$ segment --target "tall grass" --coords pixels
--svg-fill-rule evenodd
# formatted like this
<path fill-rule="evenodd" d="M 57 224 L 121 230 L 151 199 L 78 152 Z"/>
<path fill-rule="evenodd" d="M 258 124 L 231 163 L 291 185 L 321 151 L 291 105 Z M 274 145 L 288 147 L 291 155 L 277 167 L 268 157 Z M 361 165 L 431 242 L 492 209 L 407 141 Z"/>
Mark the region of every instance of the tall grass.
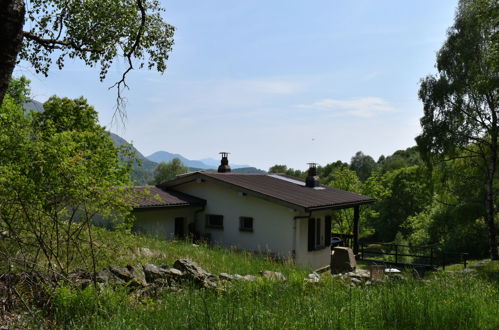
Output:
<path fill-rule="evenodd" d="M 54 293 L 52 314 L 48 316 L 50 327 L 70 329 L 499 329 L 499 285 L 497 263 L 489 266 L 481 272 L 466 274 L 438 273 L 425 280 L 412 279 L 400 281 L 390 281 L 370 286 L 352 288 L 340 280 L 326 276 L 318 284 L 306 283 L 303 279 L 310 270 L 295 267 L 291 262 L 277 262 L 245 252 L 232 251 L 218 247 L 194 246 L 189 242 L 169 241 L 102 231 L 99 236 L 102 249 L 98 267 L 143 263 L 170 264 L 180 258 L 191 258 L 208 271 L 217 274 L 221 272 L 244 274 L 256 274 L 261 270 L 282 271 L 289 278 L 285 282 L 261 280 L 254 282 L 236 282 L 222 290 L 203 290 L 187 287 L 178 292 L 164 292 L 158 297 L 146 300 L 137 299 L 123 289 L 106 288 L 97 291 L 91 286 L 83 290 L 66 287 L 60 288 Z M 130 252 L 136 247 L 146 247 L 161 253 L 154 256 L 137 255 Z M 32 326 L 36 328 L 41 325 L 37 323 Z"/>
<path fill-rule="evenodd" d="M 55 302 L 55 321 L 58 326 L 77 329 L 495 329 L 499 328 L 499 319 L 497 315 L 499 308 L 497 283 L 473 276 L 458 274 L 445 274 L 434 277 L 428 281 L 412 280 L 385 283 L 371 286 L 352 288 L 335 279 L 329 278 L 318 284 L 312 284 L 296 279 L 284 282 L 259 281 L 255 282 L 242 282 L 229 286 L 225 291 L 199 290 L 188 288 L 182 291 L 165 293 L 156 300 L 144 302 L 133 302 L 121 291 L 106 291 L 98 295 L 89 288 L 83 292 L 66 289 L 58 292 Z M 88 299 L 90 294 L 97 299 Z"/>

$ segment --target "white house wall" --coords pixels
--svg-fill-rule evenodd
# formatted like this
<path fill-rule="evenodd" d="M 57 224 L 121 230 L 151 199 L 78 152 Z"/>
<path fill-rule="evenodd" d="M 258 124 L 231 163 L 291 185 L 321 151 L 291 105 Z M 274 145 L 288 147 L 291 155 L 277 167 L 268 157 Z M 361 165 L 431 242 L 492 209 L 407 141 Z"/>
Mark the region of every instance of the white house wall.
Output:
<path fill-rule="evenodd" d="M 321 249 L 312 251 L 308 251 L 308 219 L 309 213 L 302 213 L 300 218 L 296 219 L 296 250 L 295 262 L 300 265 L 307 266 L 316 269 L 330 264 L 330 258 L 331 252 L 330 245 Z M 325 234 L 325 216 L 330 215 L 331 211 L 323 211 L 319 212 L 313 212 L 310 216 L 313 218 L 322 218 L 321 224 L 323 227 L 320 232 Z M 325 237 L 322 237 L 323 242 Z"/>
<path fill-rule="evenodd" d="M 280 257 L 287 258 L 293 257 L 294 217 L 295 213 L 292 209 L 254 197 L 242 193 L 233 189 L 209 182 L 190 182 L 174 188 L 177 190 L 201 198 L 205 199 L 207 203 L 204 212 L 198 214 L 196 221 L 196 229 L 204 234 L 209 233 L 213 242 L 226 247 L 236 247 L 242 249 L 275 254 Z M 206 228 L 205 219 L 206 214 L 223 215 L 223 229 Z M 241 216 L 253 218 L 253 232 L 239 231 L 239 220 Z"/>
<path fill-rule="evenodd" d="M 175 231 L 175 217 L 181 217 L 185 218 L 184 225 L 184 233 L 188 233 L 187 229 L 188 223 L 193 222 L 196 209 L 200 209 L 201 208 L 185 207 L 181 207 L 177 208 L 153 208 L 134 211 L 135 218 L 134 227 L 133 225 L 134 231 L 140 232 L 151 236 L 166 239 L 173 239 Z"/>

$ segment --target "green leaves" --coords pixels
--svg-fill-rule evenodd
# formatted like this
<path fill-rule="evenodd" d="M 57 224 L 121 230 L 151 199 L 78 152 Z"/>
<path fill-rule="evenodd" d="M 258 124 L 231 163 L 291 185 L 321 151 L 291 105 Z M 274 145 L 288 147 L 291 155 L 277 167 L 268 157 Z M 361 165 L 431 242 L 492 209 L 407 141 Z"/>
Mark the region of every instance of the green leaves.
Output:
<path fill-rule="evenodd" d="M 105 129 L 98 124 L 96 112 L 83 98 L 72 100 L 53 97 L 46 103 L 44 112 L 27 113 L 15 98 L 15 94 L 6 96 L 0 111 L 0 231 L 9 231 L 9 246 L 14 248 L 22 258 L 21 262 L 63 273 L 68 271 L 77 257 L 90 264 L 96 254 L 92 240 L 92 223 L 103 217 L 121 220 L 126 219 L 131 208 L 124 185 L 129 185 L 129 166 L 119 164 L 120 149 L 116 148 Z M 1 259 L 10 262 L 20 262 L 10 254 Z"/>
<path fill-rule="evenodd" d="M 175 178 L 177 175 L 186 173 L 188 172 L 188 168 L 184 166 L 179 158 L 174 158 L 169 162 L 160 162 L 156 167 L 154 171 L 154 178 L 151 184 L 160 184 Z"/>
<path fill-rule="evenodd" d="M 146 67 L 163 73 L 166 69 L 166 63 L 173 44 L 173 37 L 174 27 L 165 22 L 161 16 L 162 10 L 158 1 L 154 0 L 93 0 L 89 1 L 33 0 L 27 10 L 27 20 L 31 29 L 25 33 L 24 45 L 21 54 L 21 58 L 30 62 L 37 72 L 47 75 L 52 62 L 51 55 L 54 51 L 57 55 L 56 63 L 60 70 L 64 65 L 65 58 L 79 58 L 91 67 L 100 65 L 100 80 L 105 79 L 108 71 L 114 60 L 118 57 L 124 57 L 137 61 L 137 67 Z"/>

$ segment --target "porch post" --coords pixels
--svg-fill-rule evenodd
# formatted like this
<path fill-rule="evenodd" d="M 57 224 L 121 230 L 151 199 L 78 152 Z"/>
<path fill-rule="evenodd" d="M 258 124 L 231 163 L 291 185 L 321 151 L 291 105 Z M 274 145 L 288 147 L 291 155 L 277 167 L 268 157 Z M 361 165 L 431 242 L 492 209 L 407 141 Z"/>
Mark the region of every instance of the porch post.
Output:
<path fill-rule="evenodd" d="M 355 256 L 357 256 L 359 252 L 359 207 L 358 205 L 354 207 L 353 227 L 353 252 Z"/>

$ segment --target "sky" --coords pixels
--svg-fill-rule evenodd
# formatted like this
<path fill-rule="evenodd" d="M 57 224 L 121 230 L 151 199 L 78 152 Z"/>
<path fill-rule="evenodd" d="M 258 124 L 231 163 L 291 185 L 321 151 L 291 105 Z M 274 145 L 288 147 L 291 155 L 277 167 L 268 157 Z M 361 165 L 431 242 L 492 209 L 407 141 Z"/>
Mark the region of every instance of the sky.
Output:
<path fill-rule="evenodd" d="M 83 96 L 98 110 L 100 123 L 129 141 L 146 156 L 160 150 L 181 154 L 189 159 L 218 158 L 220 150 L 230 152 L 230 162 L 266 169 L 275 164 L 285 164 L 290 168 L 305 169 L 310 161 L 322 165 L 339 160 L 347 162 L 358 150 L 375 158 L 415 145 L 414 138 L 420 133 L 419 118 L 423 115 L 422 105 L 417 96 L 420 79 L 435 72 L 435 55 L 446 39 L 446 32 L 453 22 L 457 0 L 355 0 L 277 0 L 273 1 L 189 0 L 162 0 L 165 20 L 176 27 L 175 42 L 165 74 L 144 70 L 131 72 L 128 79 L 130 88 L 127 92 L 126 122 L 112 121 L 117 91 L 108 89 L 127 65 L 123 60 L 116 61 L 107 80 L 101 83 L 96 70 L 84 66 L 82 62 L 68 60 L 62 72 L 53 66 L 47 78 L 36 74 L 27 63 L 21 62 L 13 73 L 18 76 L 24 74 L 30 79 L 33 98 L 42 102 L 53 95 L 75 98 Z"/>

